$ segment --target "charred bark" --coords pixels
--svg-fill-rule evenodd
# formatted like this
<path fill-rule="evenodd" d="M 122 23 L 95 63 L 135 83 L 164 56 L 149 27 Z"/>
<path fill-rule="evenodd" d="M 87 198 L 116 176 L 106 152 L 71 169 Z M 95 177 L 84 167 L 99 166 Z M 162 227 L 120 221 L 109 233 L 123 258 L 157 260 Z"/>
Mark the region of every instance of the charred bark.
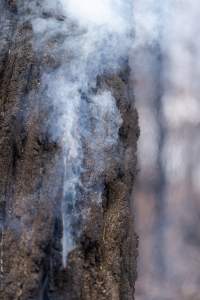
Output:
<path fill-rule="evenodd" d="M 132 208 L 130 197 L 136 173 L 136 144 L 138 136 L 138 125 L 137 114 L 130 96 L 127 78 L 128 70 L 109 76 L 103 76 L 99 80 L 99 89 L 106 85 L 113 93 L 123 120 L 123 124 L 120 130 L 118 150 L 120 159 L 111 156 L 112 166 L 103 177 L 104 189 L 102 205 L 94 205 L 90 207 L 92 213 L 87 221 L 80 237 L 77 241 L 77 247 L 69 254 L 68 263 L 66 269 L 62 268 L 61 244 L 62 232 L 61 209 L 63 171 L 60 148 L 56 141 L 52 141 L 42 125 L 50 112 L 46 109 L 38 92 L 40 86 L 41 72 L 46 67 L 52 68 L 52 61 L 45 61 L 38 58 L 33 48 L 33 34 L 31 24 L 22 17 L 18 9 L 17 2 L 13 0 L 1 4 L 0 67 L 0 227 L 1 234 L 0 251 L 0 271 L 1 281 L 0 298 L 4 300 L 22 299 L 64 300 L 118 299 L 127 300 L 134 299 L 134 285 L 136 274 L 137 238 L 134 232 Z M 94 198 L 95 194 L 91 193 L 87 197 Z"/>

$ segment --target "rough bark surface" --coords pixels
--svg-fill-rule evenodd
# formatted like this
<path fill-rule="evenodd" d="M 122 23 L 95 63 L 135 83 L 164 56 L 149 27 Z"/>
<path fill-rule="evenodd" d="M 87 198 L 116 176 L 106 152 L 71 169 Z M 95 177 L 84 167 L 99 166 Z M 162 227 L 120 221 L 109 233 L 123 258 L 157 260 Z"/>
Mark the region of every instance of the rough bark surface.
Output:
<path fill-rule="evenodd" d="M 112 157 L 112 166 L 104 177 L 103 205 L 93 204 L 89 218 L 75 249 L 70 253 L 66 270 L 62 266 L 61 248 L 62 226 L 60 210 L 61 205 L 63 176 L 61 155 L 59 146 L 48 138 L 42 129 L 42 125 L 48 114 L 38 94 L 41 71 L 47 65 L 53 63 L 45 58 L 39 60 L 35 54 L 32 44 L 33 36 L 31 25 L 27 21 L 23 23 L 15 0 L 7 0 L 6 5 L 0 4 L 0 135 L 0 263 L 0 300 L 27 300 L 31 299 L 38 300 L 76 300 L 80 299 L 85 300 L 129 300 L 134 299 L 134 285 L 136 277 L 137 238 L 134 232 L 133 215 L 131 201 L 131 194 L 136 171 L 136 145 L 138 134 L 137 114 L 129 92 L 128 83 L 128 70 L 108 77 L 99 78 L 99 89 L 106 85 L 111 90 L 116 100 L 123 119 L 123 124 L 119 133 L 119 160 Z M 89 154 L 86 153 L 86 164 L 92 164 L 89 160 Z M 95 197 L 91 192 L 88 197 Z"/>

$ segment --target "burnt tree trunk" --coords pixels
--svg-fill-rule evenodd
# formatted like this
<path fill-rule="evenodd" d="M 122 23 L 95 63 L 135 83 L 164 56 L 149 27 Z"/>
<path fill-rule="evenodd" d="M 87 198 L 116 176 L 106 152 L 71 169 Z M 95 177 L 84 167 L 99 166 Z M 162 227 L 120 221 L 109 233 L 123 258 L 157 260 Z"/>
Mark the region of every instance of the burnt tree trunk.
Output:
<path fill-rule="evenodd" d="M 103 204 L 99 206 L 94 204 L 91 208 L 91 217 L 89 218 L 75 249 L 70 253 L 66 270 L 62 268 L 61 245 L 62 230 L 61 213 L 62 183 L 63 178 L 61 152 L 59 146 L 48 138 L 42 129 L 42 125 L 49 112 L 45 110 L 42 100 L 38 95 L 42 70 L 48 62 L 38 58 L 32 46 L 33 36 L 31 24 L 26 20 L 24 22 L 16 4 L 23 1 L 8 1 L 0 4 L 0 157 L 0 299 L 5 300 L 21 299 L 48 300 L 80 299 L 87 300 L 99 299 L 128 300 L 134 299 L 134 285 L 136 277 L 137 238 L 134 232 L 133 216 L 131 200 L 131 194 L 136 171 L 136 145 L 138 134 L 137 114 L 132 100 L 129 94 L 128 79 L 128 68 L 117 74 L 100 78 L 98 84 L 100 90 L 104 85 L 111 90 L 115 98 L 123 120 L 119 135 L 119 149 L 120 161 L 111 156 L 112 166 L 104 178 Z M 90 197 L 94 197 L 91 192 Z"/>

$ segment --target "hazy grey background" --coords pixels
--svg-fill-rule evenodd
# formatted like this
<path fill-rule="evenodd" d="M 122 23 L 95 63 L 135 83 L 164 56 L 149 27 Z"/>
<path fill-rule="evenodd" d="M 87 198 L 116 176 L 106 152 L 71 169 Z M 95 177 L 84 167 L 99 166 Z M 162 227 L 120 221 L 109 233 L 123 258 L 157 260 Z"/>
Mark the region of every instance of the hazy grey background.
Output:
<path fill-rule="evenodd" d="M 131 60 L 133 66 L 132 71 L 132 80 L 135 87 L 135 95 L 140 117 L 141 136 L 139 144 L 139 156 L 140 172 L 135 199 L 138 232 L 140 236 L 139 274 L 136 292 L 136 299 L 141 300 L 177 300 L 181 299 L 192 300 L 200 300 L 200 137 L 200 42 L 199 33 L 200 5 L 198 0 L 188 0 L 162 1 L 135 0 L 134 18 L 136 33 L 136 39 L 133 49 Z"/>

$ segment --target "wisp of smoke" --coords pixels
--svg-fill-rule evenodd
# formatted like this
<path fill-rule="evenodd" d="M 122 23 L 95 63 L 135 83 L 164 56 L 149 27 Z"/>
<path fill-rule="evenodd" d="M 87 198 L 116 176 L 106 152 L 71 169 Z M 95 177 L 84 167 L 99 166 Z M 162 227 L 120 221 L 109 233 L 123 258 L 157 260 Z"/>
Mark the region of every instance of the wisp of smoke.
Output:
<path fill-rule="evenodd" d="M 74 232 L 72 232 L 73 222 L 80 214 L 77 209 L 78 191 L 86 189 L 90 186 L 90 181 L 84 187 L 80 178 L 84 171 L 84 145 L 90 148 L 90 155 L 94 162 L 94 176 L 100 176 L 108 165 L 105 154 L 116 146 L 118 138 L 118 133 L 122 120 L 112 93 L 105 88 L 99 92 L 97 84 L 97 77 L 107 73 L 111 74 L 120 70 L 127 58 L 131 40 L 131 33 L 132 1 L 114 0 L 99 0 L 95 1 L 89 0 L 58 0 L 56 1 L 46 1 L 41 5 L 32 19 L 33 28 L 35 35 L 35 48 L 38 53 L 46 52 L 47 57 L 53 58 L 56 66 L 53 70 L 49 68 L 43 73 L 41 83 L 41 91 L 43 98 L 51 108 L 52 113 L 47 122 L 50 133 L 54 139 L 58 139 L 62 146 L 64 175 L 62 208 L 63 230 L 63 265 L 66 266 L 68 253 L 72 250 L 75 244 Z M 80 215 L 84 219 L 85 210 Z"/>

